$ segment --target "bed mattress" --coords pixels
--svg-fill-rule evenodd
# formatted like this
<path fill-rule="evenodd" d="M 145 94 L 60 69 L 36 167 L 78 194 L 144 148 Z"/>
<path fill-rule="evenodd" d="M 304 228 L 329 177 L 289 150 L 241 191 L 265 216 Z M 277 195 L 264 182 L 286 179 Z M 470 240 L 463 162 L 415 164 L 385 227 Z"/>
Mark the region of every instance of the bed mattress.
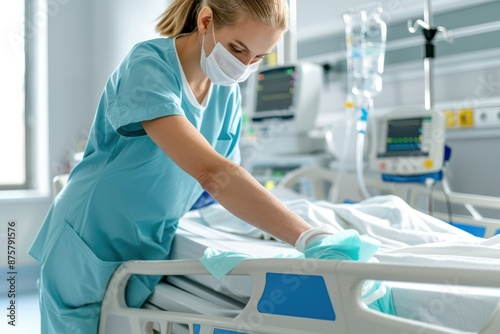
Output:
<path fill-rule="evenodd" d="M 397 315 L 401 317 L 461 330 L 477 332 L 486 324 L 495 308 L 500 300 L 500 291 L 496 289 L 462 287 L 452 282 L 448 285 L 413 284 L 392 282 L 386 282 L 392 289 L 394 305 Z M 226 250 L 232 250 L 246 253 L 260 257 L 272 257 L 282 254 L 286 255 L 296 250 L 283 242 L 256 239 L 218 231 L 204 225 L 196 212 L 191 212 L 180 221 L 178 232 L 172 247 L 171 259 L 197 259 L 201 257 L 206 249 L 210 247 Z M 180 286 L 180 290 L 187 291 L 191 294 L 201 294 L 203 299 L 213 299 L 209 301 L 219 305 L 230 302 L 229 312 L 235 312 L 247 302 L 252 292 L 252 284 L 250 276 L 236 276 L 230 275 L 219 281 L 210 276 L 191 276 L 186 279 L 167 278 L 170 284 L 159 285 L 153 297 L 156 306 L 168 309 L 168 300 L 172 294 L 168 285 Z"/>

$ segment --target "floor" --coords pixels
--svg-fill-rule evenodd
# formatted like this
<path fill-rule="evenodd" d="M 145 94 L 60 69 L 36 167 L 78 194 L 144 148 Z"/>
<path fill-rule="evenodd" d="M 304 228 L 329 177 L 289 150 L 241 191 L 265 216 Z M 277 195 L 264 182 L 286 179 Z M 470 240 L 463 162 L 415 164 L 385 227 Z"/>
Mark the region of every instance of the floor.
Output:
<path fill-rule="evenodd" d="M 13 334 L 40 334 L 40 321 L 38 300 L 38 296 L 36 292 L 22 294 L 15 299 L 16 305 L 16 327 L 8 325 L 9 318 L 7 317 L 8 313 L 7 308 L 10 302 L 5 296 L 1 296 L 0 301 L 0 309 L 2 310 L 0 319 L 2 319 L 0 323 L 0 333 Z"/>

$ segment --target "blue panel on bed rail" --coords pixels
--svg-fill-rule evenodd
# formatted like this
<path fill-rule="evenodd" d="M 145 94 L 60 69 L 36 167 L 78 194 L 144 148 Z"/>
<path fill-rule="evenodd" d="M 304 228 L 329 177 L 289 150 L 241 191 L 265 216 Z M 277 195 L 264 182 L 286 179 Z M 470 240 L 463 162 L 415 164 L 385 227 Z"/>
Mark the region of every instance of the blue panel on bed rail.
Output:
<path fill-rule="evenodd" d="M 245 332 L 238 332 L 229 330 L 221 329 L 216 328 L 215 330 L 214 328 L 213 334 L 249 334 Z"/>
<path fill-rule="evenodd" d="M 220 329 L 216 328 L 213 330 L 213 334 L 249 334 L 245 332 L 238 332 L 224 329 Z M 198 324 L 194 324 L 193 326 L 193 330 L 194 334 L 199 334 L 201 329 L 201 326 Z"/>
<path fill-rule="evenodd" d="M 331 302 L 325 282 L 323 277 L 319 276 L 275 273 L 267 273 L 265 289 L 257 306 L 258 311 L 262 313 L 315 319 L 335 321 L 336 318 L 333 306 Z"/>
<path fill-rule="evenodd" d="M 450 224 L 467 232 L 468 232 L 473 235 L 479 237 L 484 237 L 486 233 L 486 229 L 485 227 L 470 225 L 461 223 L 457 223 L 451 222 Z"/>
<path fill-rule="evenodd" d="M 495 233 L 495 235 L 499 235 L 500 233 L 500 229 L 498 229 Z"/>

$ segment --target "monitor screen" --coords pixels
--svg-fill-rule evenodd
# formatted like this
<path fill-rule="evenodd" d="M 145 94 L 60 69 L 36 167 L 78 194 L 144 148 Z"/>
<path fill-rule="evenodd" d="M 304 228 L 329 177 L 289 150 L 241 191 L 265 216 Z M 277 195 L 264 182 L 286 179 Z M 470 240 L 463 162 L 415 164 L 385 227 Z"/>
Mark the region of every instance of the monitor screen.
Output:
<path fill-rule="evenodd" d="M 424 140 L 423 125 L 427 119 L 421 118 L 411 118 L 407 119 L 403 119 L 389 120 L 387 124 L 386 151 L 382 154 L 379 154 L 379 157 L 389 157 L 412 156 L 427 156 L 429 153 L 422 150 L 423 138 Z"/>
<path fill-rule="evenodd" d="M 293 100 L 298 76 L 298 72 L 295 66 L 284 66 L 263 71 L 258 74 L 257 94 L 256 105 L 256 114 L 266 112 L 273 112 L 268 116 L 274 118 L 278 117 L 283 118 L 293 118 L 293 113 L 290 112 L 293 107 Z"/>
<path fill-rule="evenodd" d="M 434 110 L 424 110 L 420 107 L 402 106 L 387 112 L 374 113 L 369 129 L 372 134 L 371 138 L 373 141 L 370 148 L 370 168 L 386 175 L 422 175 L 437 172 L 442 168 L 444 155 L 445 128 L 445 118 L 442 112 Z"/>

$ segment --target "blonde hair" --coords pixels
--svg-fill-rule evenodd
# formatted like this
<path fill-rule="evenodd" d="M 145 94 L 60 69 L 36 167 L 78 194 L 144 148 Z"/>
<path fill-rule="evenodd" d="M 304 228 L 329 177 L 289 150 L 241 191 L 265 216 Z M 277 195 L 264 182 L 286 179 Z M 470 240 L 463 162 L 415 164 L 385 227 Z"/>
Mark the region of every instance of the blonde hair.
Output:
<path fill-rule="evenodd" d="M 286 0 L 174 0 L 173 2 L 161 16 L 155 30 L 165 37 L 174 37 L 181 34 L 194 32 L 197 28 L 197 20 L 200 10 L 204 7 L 208 7 L 212 9 L 215 28 L 234 25 L 243 15 L 248 15 L 253 19 L 275 29 L 285 30 L 287 26 L 287 13 L 288 15 Z"/>

